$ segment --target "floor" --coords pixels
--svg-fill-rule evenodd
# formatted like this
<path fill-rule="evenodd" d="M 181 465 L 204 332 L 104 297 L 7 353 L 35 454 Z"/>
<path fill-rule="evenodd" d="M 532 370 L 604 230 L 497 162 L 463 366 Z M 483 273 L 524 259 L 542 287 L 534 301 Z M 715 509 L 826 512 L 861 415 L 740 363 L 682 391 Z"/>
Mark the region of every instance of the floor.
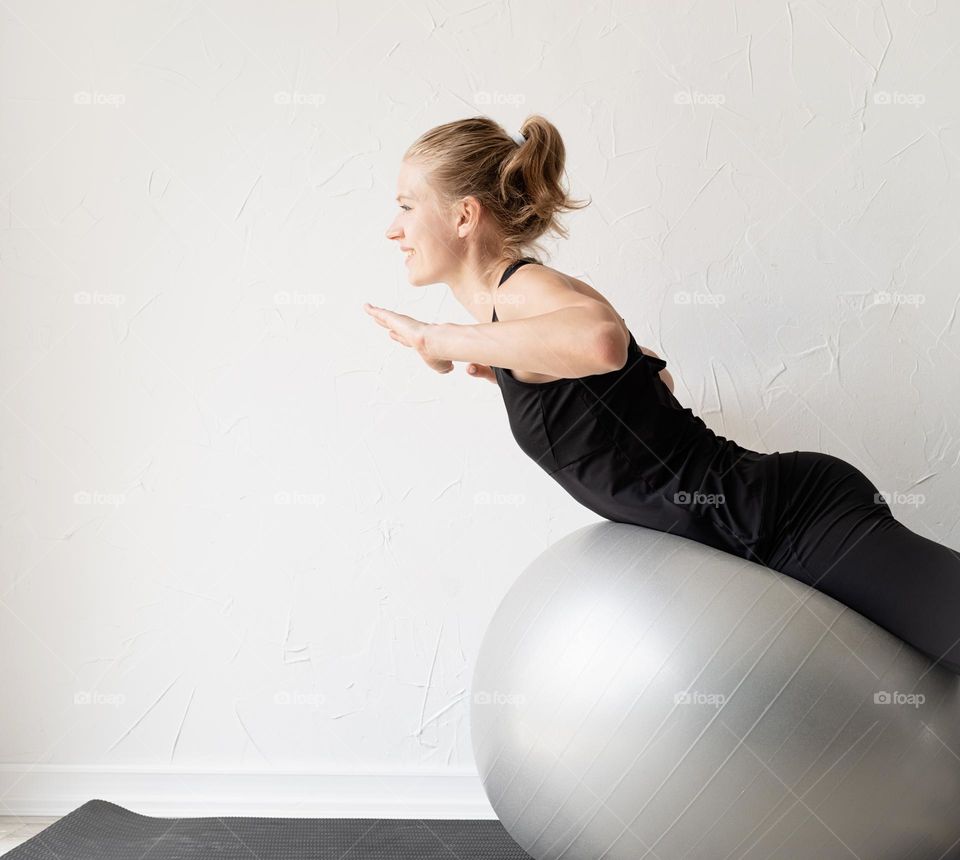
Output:
<path fill-rule="evenodd" d="M 43 830 L 51 824 L 58 820 L 59 816 L 48 817 L 39 816 L 16 817 L 12 816 L 0 816 L 0 857 Z"/>

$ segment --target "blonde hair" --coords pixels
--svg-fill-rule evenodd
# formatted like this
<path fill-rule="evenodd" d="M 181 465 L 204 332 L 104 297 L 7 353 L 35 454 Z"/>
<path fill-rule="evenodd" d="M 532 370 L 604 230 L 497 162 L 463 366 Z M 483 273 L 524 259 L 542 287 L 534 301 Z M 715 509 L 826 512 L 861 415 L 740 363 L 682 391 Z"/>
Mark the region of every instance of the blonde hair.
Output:
<path fill-rule="evenodd" d="M 489 213 L 500 235 L 502 256 L 511 260 L 532 256 L 528 249 L 542 250 L 537 240 L 550 231 L 566 239 L 569 233 L 557 217 L 561 211 L 583 208 L 590 202 L 571 199 L 561 185 L 565 162 L 565 147 L 557 128 L 543 116 L 534 114 L 527 117 L 520 128 L 525 140 L 519 144 L 495 121 L 483 115 L 438 125 L 425 132 L 407 150 L 403 158 L 421 162 L 427 170 L 430 183 L 443 202 L 452 204 L 468 195 L 476 197 Z"/>

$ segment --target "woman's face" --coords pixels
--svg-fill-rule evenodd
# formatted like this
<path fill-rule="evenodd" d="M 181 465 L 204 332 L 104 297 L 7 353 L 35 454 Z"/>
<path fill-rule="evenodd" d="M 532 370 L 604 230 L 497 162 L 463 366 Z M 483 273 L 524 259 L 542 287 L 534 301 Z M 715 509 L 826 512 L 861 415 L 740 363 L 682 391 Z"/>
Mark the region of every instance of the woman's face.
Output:
<path fill-rule="evenodd" d="M 455 226 L 455 214 L 442 208 L 427 180 L 426 173 L 416 163 L 404 160 L 401 165 L 398 181 L 398 213 L 384 235 L 390 240 L 395 240 L 404 255 L 409 284 L 426 285 L 444 281 L 443 274 L 456 266 L 458 259 L 457 250 L 460 246 Z"/>

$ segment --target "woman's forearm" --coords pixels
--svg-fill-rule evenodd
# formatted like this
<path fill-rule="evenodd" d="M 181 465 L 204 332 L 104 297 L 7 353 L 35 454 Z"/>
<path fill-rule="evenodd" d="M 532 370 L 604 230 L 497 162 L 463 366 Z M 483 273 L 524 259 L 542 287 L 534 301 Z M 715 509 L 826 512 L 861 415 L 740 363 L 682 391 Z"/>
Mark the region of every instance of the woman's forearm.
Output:
<path fill-rule="evenodd" d="M 469 325 L 446 323 L 432 325 L 426 335 L 425 349 L 430 358 L 461 361 L 528 371 L 557 377 L 572 378 L 602 373 L 621 367 L 626 359 L 622 337 L 616 324 L 592 308 L 576 306 L 522 319 Z"/>

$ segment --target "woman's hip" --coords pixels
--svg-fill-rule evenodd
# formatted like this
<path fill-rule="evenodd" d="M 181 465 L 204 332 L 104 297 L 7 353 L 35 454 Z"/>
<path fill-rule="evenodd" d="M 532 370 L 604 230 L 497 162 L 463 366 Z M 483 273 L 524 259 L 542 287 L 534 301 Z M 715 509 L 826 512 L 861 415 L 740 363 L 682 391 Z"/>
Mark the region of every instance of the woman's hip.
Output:
<path fill-rule="evenodd" d="M 894 517 L 881 492 L 865 474 L 846 460 L 823 452 L 795 451 L 776 455 L 779 459 L 776 498 L 769 516 L 768 543 L 772 559 L 789 544 L 791 549 L 802 556 L 812 540 L 821 545 L 826 540 L 832 551 L 843 551 L 844 545 L 876 527 L 878 521 Z"/>

